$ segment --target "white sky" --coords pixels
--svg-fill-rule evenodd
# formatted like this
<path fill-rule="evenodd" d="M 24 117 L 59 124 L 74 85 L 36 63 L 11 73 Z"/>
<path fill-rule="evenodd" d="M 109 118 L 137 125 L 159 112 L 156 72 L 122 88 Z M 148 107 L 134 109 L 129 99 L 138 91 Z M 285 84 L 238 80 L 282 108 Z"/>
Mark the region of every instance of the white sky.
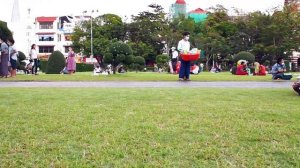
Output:
<path fill-rule="evenodd" d="M 99 9 L 99 15 L 107 13 L 111 13 L 116 14 L 122 17 L 127 16 L 135 15 L 147 9 L 147 6 L 152 3 L 156 3 L 162 5 L 166 12 L 168 12 L 170 5 L 177 0 L 19 0 L 20 11 L 22 18 L 26 18 L 27 10 L 30 7 L 32 12 L 32 17 L 41 16 L 49 16 L 74 15 L 81 15 L 84 10 L 90 11 L 93 9 Z M 282 7 L 285 0 L 185 0 L 188 5 L 188 11 L 198 8 L 206 9 L 210 7 L 215 5 L 220 4 L 224 6 L 228 9 L 235 7 L 247 12 L 256 11 L 256 10 L 265 11 L 272 8 L 277 7 Z M 11 18 L 12 8 L 14 0 L 0 0 L 1 7 L 0 14 L 0 20 L 3 20 L 9 22 Z"/>

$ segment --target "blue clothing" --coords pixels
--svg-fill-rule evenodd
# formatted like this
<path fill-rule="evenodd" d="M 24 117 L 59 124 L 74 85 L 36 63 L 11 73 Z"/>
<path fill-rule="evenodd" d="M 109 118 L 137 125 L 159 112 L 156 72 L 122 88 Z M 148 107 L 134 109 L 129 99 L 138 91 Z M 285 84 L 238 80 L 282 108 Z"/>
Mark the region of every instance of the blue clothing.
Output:
<path fill-rule="evenodd" d="M 4 41 L 1 45 L 1 50 L 0 48 L 1 53 L 1 57 L 0 70 L 0 76 L 5 77 L 9 76 L 8 75 L 8 69 L 9 53 L 9 48 L 8 46 Z"/>
<path fill-rule="evenodd" d="M 271 72 L 272 74 L 272 79 L 274 80 L 279 79 L 286 80 L 290 80 L 292 77 L 292 75 L 284 75 L 284 72 L 280 72 L 278 71 L 285 70 L 286 70 L 286 68 L 285 64 L 280 64 L 276 63 L 277 64 L 273 65 Z"/>
<path fill-rule="evenodd" d="M 276 63 L 276 64 L 272 66 L 272 68 L 271 72 L 273 76 L 272 75 L 272 79 L 275 79 L 276 76 L 280 76 L 284 74 L 283 72 L 279 72 L 279 70 L 287 69 L 286 68 L 284 64 L 280 64 Z"/>
<path fill-rule="evenodd" d="M 190 70 L 191 62 L 189 61 L 185 61 L 181 59 L 181 64 L 179 74 L 179 78 L 184 79 L 189 79 L 190 75 Z"/>

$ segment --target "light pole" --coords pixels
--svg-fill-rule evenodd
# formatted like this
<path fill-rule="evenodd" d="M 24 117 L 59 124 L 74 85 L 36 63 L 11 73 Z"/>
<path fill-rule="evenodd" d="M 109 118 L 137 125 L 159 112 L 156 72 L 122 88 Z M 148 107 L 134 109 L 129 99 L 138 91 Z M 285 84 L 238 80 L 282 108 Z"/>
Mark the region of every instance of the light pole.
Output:
<path fill-rule="evenodd" d="M 90 32 L 91 36 L 91 47 L 90 45 L 91 49 L 90 53 L 91 53 L 90 57 L 92 64 L 93 62 L 93 14 L 94 12 L 98 12 L 98 10 L 92 10 L 91 13 L 91 17 L 90 15 L 91 19 L 90 17 L 91 23 L 91 28 Z M 87 11 L 85 11 L 82 13 L 87 13 Z"/>

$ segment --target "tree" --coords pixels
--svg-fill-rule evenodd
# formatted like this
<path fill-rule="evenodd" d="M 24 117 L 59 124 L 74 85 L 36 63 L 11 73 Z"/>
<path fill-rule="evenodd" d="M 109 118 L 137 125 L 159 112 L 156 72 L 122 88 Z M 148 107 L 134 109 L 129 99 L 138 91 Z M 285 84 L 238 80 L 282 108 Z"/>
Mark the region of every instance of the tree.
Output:
<path fill-rule="evenodd" d="M 129 41 L 133 43 L 137 43 L 137 45 L 141 45 L 141 42 L 145 44 L 149 48 L 145 51 L 153 51 L 148 53 L 147 52 L 143 53 L 140 53 L 140 55 L 145 57 L 147 61 L 153 61 L 156 59 L 151 56 L 153 55 L 157 55 L 163 52 L 162 50 L 164 46 L 164 42 L 165 40 L 163 31 L 167 29 L 167 25 L 166 14 L 161 6 L 156 4 L 152 4 L 148 6 L 151 10 L 149 11 L 145 11 L 141 12 L 137 15 L 132 17 L 133 22 L 128 25 L 128 33 Z M 148 56 L 144 55 L 148 54 Z"/>
<path fill-rule="evenodd" d="M 20 51 L 18 51 L 17 60 L 17 69 L 24 70 L 25 70 L 26 63 L 22 61 L 26 59 L 26 57 L 24 53 Z"/>
<path fill-rule="evenodd" d="M 248 52 L 243 51 L 241 52 L 240 52 L 234 56 L 234 61 L 235 63 L 239 61 L 240 60 L 245 60 L 249 62 L 250 63 L 254 63 L 255 59 L 255 56 L 252 54 Z"/>
<path fill-rule="evenodd" d="M 54 51 L 50 56 L 48 62 L 46 72 L 46 74 L 60 74 L 63 69 L 64 68 L 66 63 L 64 55 L 59 51 Z"/>
<path fill-rule="evenodd" d="M 4 22 L 0 22 L 0 38 L 5 41 L 10 37 L 12 37 L 12 33 L 8 28 L 7 26 Z"/>
<path fill-rule="evenodd" d="M 113 69 L 113 73 L 115 74 L 117 69 L 116 68 L 120 63 L 127 64 L 133 63 L 130 61 L 134 61 L 132 59 L 132 50 L 129 45 L 128 45 L 123 42 L 115 42 L 109 47 L 109 51 L 104 56 L 104 62 L 107 63 L 112 64 Z"/>
<path fill-rule="evenodd" d="M 140 56 L 138 56 L 134 57 L 134 58 L 132 66 L 136 71 L 137 73 L 139 69 L 140 72 L 145 66 L 145 59 L 144 58 Z"/>
<path fill-rule="evenodd" d="M 169 60 L 169 56 L 167 55 L 158 55 L 156 58 L 156 62 L 159 68 L 167 69 Z"/>
<path fill-rule="evenodd" d="M 139 42 L 133 43 L 135 42 L 129 42 L 128 45 L 132 48 L 133 52 L 133 55 L 138 55 L 143 57 L 146 61 L 150 61 L 151 59 L 150 55 L 154 53 L 154 51 L 153 47 L 148 44 L 147 44 L 143 42 Z"/>
<path fill-rule="evenodd" d="M 226 9 L 222 6 L 218 6 L 215 8 L 211 8 L 211 12 L 210 12 L 206 22 L 202 26 L 202 30 L 196 35 L 195 39 L 195 43 L 196 47 L 201 49 L 204 50 L 206 63 L 206 69 L 209 69 L 210 64 L 215 65 L 216 60 L 223 58 L 225 58 L 230 52 L 230 48 L 228 39 L 237 31 L 235 24 L 231 22 Z"/>
<path fill-rule="evenodd" d="M 93 19 L 93 52 L 95 56 L 103 56 L 108 50 L 108 49 L 112 42 L 117 41 L 124 41 L 126 38 L 126 26 L 122 21 L 121 17 L 117 15 L 111 14 L 104 14 L 104 15 L 97 17 Z M 91 47 L 91 21 L 83 21 L 75 27 L 74 32 L 72 38 L 73 43 L 73 47 L 76 52 L 81 52 L 85 55 L 90 55 Z"/>

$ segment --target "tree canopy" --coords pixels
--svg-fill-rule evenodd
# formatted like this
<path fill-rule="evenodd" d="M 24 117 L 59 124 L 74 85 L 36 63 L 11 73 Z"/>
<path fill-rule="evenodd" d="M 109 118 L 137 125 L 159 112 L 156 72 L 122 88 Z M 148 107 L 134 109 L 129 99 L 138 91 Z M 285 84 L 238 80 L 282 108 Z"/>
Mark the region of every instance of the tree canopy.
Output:
<path fill-rule="evenodd" d="M 199 61 L 205 62 L 208 68 L 216 62 L 222 63 L 227 61 L 239 52 L 244 51 L 251 53 L 255 56 L 255 60 L 262 63 L 266 61 L 271 63 L 279 57 L 283 57 L 288 58 L 292 51 L 299 51 L 300 41 L 300 13 L 294 11 L 292 7 L 287 6 L 280 10 L 276 9 L 273 13 L 253 12 L 244 14 L 238 13 L 230 15 L 227 9 L 220 5 L 208 9 L 208 17 L 206 21 L 197 23 L 191 18 L 187 18 L 183 15 L 173 19 L 169 19 L 161 6 L 157 4 L 150 4 L 148 10 L 132 16 L 130 23 L 123 22 L 121 17 L 113 14 L 106 14 L 93 19 L 94 45 L 94 51 L 95 55 L 103 55 L 108 54 L 112 44 L 119 41 L 126 43 L 132 50 L 131 56 L 141 56 L 146 60 L 146 64 L 150 64 L 156 62 L 156 56 L 163 54 L 168 54 L 169 48 L 173 46 L 177 47 L 178 42 L 182 37 L 182 33 L 186 31 L 190 32 L 190 41 L 192 47 L 196 47 L 202 50 L 203 55 Z M 74 47 L 88 56 L 90 52 L 90 33 L 91 25 L 90 21 L 85 21 L 78 25 L 73 36 Z M 129 56 L 129 60 L 134 58 Z"/>

